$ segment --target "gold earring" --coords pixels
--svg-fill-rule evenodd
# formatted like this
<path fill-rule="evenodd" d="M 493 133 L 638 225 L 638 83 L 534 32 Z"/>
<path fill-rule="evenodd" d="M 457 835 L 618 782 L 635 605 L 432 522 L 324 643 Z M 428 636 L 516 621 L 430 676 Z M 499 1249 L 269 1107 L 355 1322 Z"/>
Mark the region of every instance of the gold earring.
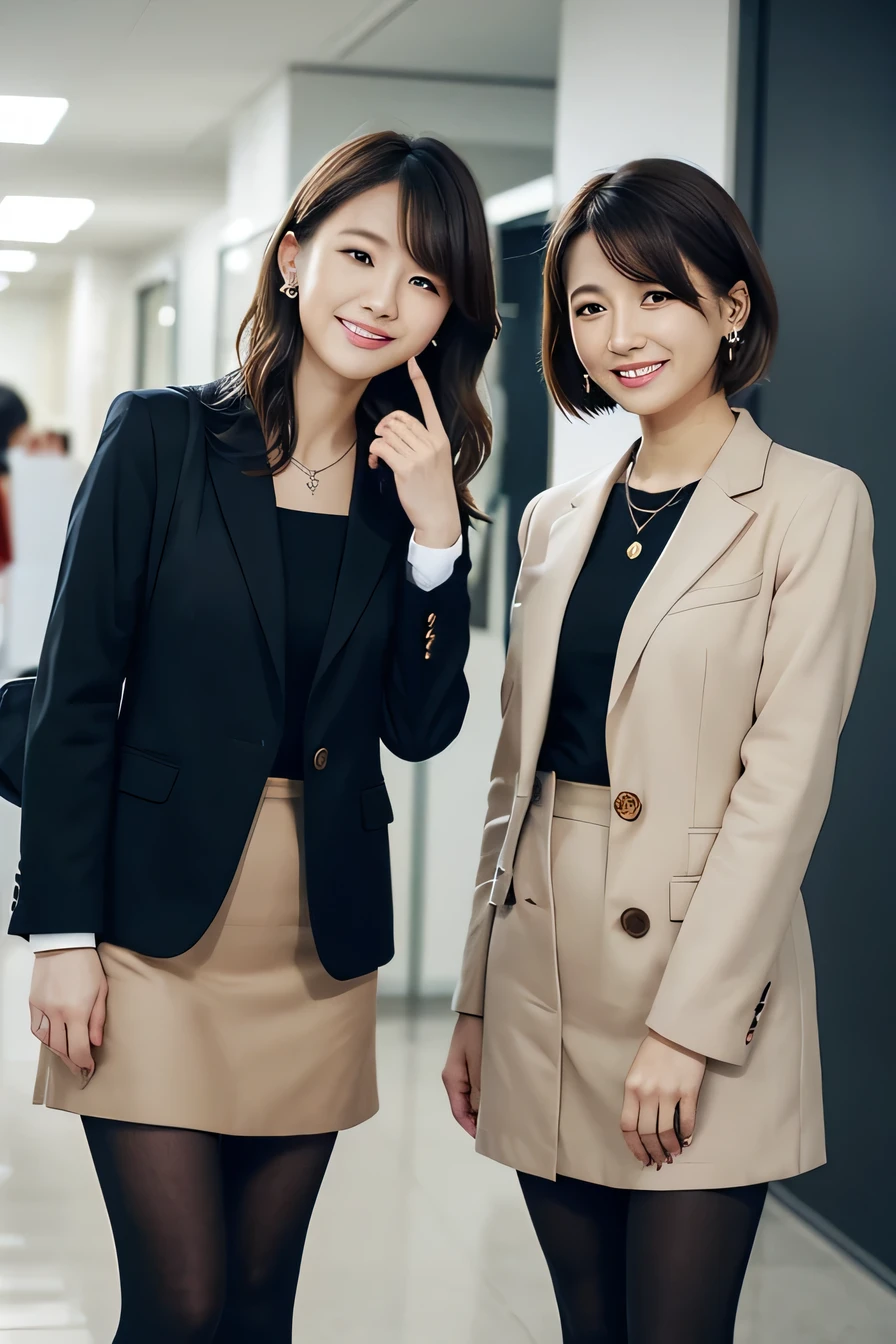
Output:
<path fill-rule="evenodd" d="M 295 271 L 291 271 L 283 284 L 280 288 L 280 292 L 290 299 L 294 299 L 298 297 L 299 292 L 297 282 L 297 276 Z"/>
<path fill-rule="evenodd" d="M 432 347 L 437 347 L 437 341 L 434 337 L 431 342 Z"/>
<path fill-rule="evenodd" d="M 591 388 L 590 377 L 586 370 L 583 381 L 586 395 L 590 395 Z"/>

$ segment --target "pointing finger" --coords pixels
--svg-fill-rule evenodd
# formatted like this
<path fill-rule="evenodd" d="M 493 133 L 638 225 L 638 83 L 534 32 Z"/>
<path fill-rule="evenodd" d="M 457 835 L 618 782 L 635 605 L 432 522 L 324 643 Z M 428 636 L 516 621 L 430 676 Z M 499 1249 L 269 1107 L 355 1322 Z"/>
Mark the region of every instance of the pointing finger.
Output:
<path fill-rule="evenodd" d="M 408 370 L 418 396 L 427 429 L 433 434 L 444 435 L 444 428 L 441 421 L 432 392 L 420 368 L 416 358 L 412 357 L 408 362 Z"/>

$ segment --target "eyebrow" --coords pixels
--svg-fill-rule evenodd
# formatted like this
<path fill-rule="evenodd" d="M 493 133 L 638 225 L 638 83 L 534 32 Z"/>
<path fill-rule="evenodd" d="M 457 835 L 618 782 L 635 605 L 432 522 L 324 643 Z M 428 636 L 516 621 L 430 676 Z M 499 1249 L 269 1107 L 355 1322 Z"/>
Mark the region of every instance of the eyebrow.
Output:
<path fill-rule="evenodd" d="M 349 228 L 341 231 L 339 237 L 351 236 L 364 238 L 387 247 L 390 246 L 389 241 L 373 232 L 362 228 Z"/>
<path fill-rule="evenodd" d="M 606 297 L 606 292 L 598 285 L 591 283 L 586 283 L 576 288 L 570 296 L 569 301 L 574 302 L 577 298 L 586 293 L 595 293 Z"/>

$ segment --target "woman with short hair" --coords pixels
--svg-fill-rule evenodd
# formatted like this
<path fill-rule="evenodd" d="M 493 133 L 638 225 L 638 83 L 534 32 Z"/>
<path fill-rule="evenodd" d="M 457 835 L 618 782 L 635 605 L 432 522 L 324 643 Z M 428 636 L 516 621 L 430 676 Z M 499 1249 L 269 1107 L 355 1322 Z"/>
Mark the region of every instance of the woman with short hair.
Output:
<path fill-rule="evenodd" d="M 569 415 L 584 419 L 619 405 L 640 417 L 641 437 L 618 461 L 540 494 L 525 511 L 498 742 L 473 911 L 455 1007 L 460 1014 L 444 1076 L 454 1114 L 484 1154 L 515 1168 L 554 1283 L 566 1344 L 725 1344 L 733 1338 L 737 1302 L 769 1181 L 791 1177 L 825 1161 L 812 954 L 800 886 L 828 805 L 839 738 L 859 672 L 873 605 L 872 512 L 866 489 L 852 471 L 778 445 L 728 399 L 764 376 L 774 345 L 778 317 L 771 282 L 750 229 L 730 195 L 699 169 L 673 160 L 644 160 L 596 177 L 564 208 L 551 233 L 546 256 L 543 367 L 554 401 Z"/>

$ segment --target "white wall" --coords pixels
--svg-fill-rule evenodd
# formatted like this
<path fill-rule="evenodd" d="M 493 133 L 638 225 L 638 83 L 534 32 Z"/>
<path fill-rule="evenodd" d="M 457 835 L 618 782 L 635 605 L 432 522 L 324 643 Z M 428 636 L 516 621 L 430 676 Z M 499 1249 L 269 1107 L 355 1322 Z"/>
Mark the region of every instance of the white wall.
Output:
<path fill-rule="evenodd" d="M 563 205 L 590 176 L 638 157 L 669 157 L 692 161 L 731 190 L 733 178 L 736 95 L 736 52 L 739 0 L 640 0 L 636 6 L 621 5 L 612 0 L 564 0 L 561 24 L 554 164 L 556 202 Z M 557 412 L 554 425 L 553 480 L 567 480 L 593 468 L 639 436 L 637 418 L 619 411 L 586 424 L 568 422 Z"/>
<path fill-rule="evenodd" d="M 109 404 L 116 394 L 132 385 L 134 344 L 133 302 L 127 262 L 115 258 L 85 255 L 77 259 L 71 280 L 57 293 L 16 296 L 14 284 L 0 296 L 0 381 L 16 386 L 29 406 L 35 428 L 66 430 L 71 433 L 73 455 L 84 462 L 90 459 Z"/>
<path fill-rule="evenodd" d="M 254 223 L 254 230 L 271 225 L 280 218 L 297 183 L 291 179 L 290 149 L 293 132 L 292 113 L 294 76 L 285 75 L 244 109 L 231 126 L 228 166 L 227 211 L 230 220 L 249 219 Z M 325 134 L 327 129 L 326 117 L 321 117 Z"/>
<path fill-rule="evenodd" d="M 125 260 L 109 256 L 81 255 L 75 262 L 67 324 L 67 354 L 64 364 L 67 414 L 72 434 L 72 453 L 79 461 L 90 462 L 109 406 L 115 396 L 134 385 L 135 311 L 132 291 L 129 283 L 130 268 Z"/>
<path fill-rule="evenodd" d="M 0 294 L 0 383 L 15 387 L 29 407 L 34 428 L 67 430 L 66 385 L 67 326 L 69 299 L 68 284 L 60 294 L 17 296 L 14 276 L 10 288 Z"/>
<path fill-rule="evenodd" d="M 442 78 L 400 78 L 391 74 L 321 73 L 301 68 L 292 73 L 290 168 L 295 184 L 334 145 L 357 134 L 386 128 L 413 135 L 434 135 L 456 145 L 550 150 L 553 139 L 554 99 L 553 90 L 505 84 L 470 83 Z M 504 189 L 494 187 L 483 181 L 485 191 Z"/>

